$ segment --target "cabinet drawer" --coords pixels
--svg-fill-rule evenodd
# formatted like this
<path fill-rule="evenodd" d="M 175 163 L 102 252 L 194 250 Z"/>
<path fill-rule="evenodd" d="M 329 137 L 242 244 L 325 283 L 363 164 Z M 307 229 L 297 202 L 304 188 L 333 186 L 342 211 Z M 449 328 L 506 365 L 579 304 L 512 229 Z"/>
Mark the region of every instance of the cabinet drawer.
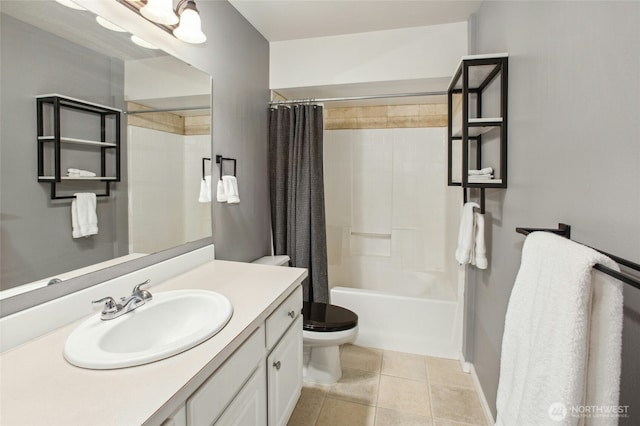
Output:
<path fill-rule="evenodd" d="M 287 329 L 301 313 L 302 309 L 302 287 L 300 286 L 266 319 L 266 339 L 267 349 L 271 349 L 278 341 Z"/>
<path fill-rule="evenodd" d="M 254 371 L 258 364 L 265 356 L 265 341 L 264 328 L 262 326 L 237 349 L 222 366 L 217 369 L 187 401 L 187 424 L 192 425 L 211 425 L 239 391 Z"/>

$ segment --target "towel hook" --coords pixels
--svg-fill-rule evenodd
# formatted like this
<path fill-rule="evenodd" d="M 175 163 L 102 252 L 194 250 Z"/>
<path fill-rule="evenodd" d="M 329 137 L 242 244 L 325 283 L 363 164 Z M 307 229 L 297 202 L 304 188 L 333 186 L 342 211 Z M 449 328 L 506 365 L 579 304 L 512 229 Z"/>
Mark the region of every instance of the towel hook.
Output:
<path fill-rule="evenodd" d="M 233 163 L 233 176 L 236 176 L 236 169 L 237 171 L 236 164 L 236 159 L 223 157 L 222 155 L 216 155 L 216 164 L 219 164 L 220 176 L 220 180 L 222 180 L 223 172 L 223 165 L 224 161 L 232 161 Z"/>

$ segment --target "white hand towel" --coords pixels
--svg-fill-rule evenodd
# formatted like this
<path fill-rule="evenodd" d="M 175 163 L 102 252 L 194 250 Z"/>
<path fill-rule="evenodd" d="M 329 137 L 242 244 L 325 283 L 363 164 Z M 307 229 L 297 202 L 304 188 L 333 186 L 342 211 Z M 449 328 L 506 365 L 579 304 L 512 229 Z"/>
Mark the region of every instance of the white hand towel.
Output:
<path fill-rule="evenodd" d="M 474 247 L 475 234 L 474 214 L 473 208 L 479 208 L 478 204 L 473 202 L 469 202 L 464 205 L 460 224 L 458 240 L 458 245 L 455 254 L 457 261 L 461 264 L 468 264 L 471 258 L 471 253 Z"/>
<path fill-rule="evenodd" d="M 554 426 L 559 424 L 618 425 L 617 416 L 573 417 L 572 409 L 596 407 L 604 410 L 617 408 L 619 395 L 623 306 L 622 283 L 593 269 L 595 262 L 619 271 L 617 264 L 605 256 L 587 247 L 550 233 L 534 232 L 528 236 L 524 244 L 521 263 L 509 301 L 505 321 L 496 407 L 497 413 L 496 425 L 504 426 L 519 425 Z"/>
<path fill-rule="evenodd" d="M 199 199 L 198 201 L 202 203 L 203 203 L 211 202 L 211 176 L 205 176 L 205 178 L 201 180 Z"/>
<path fill-rule="evenodd" d="M 96 194 L 92 193 L 76 193 L 71 205 L 72 227 L 72 234 L 73 238 L 87 237 L 98 233 L 98 223 L 96 211 Z"/>
<path fill-rule="evenodd" d="M 69 168 L 67 172 L 67 175 L 71 177 L 95 177 L 96 173 L 90 171 L 74 168 Z"/>
<path fill-rule="evenodd" d="M 232 204 L 236 204 L 240 202 L 237 183 L 237 180 L 235 176 L 226 175 L 222 177 L 225 194 L 227 198 L 227 203 Z"/>
<path fill-rule="evenodd" d="M 493 168 L 491 167 L 487 167 L 479 170 L 468 170 L 468 175 L 489 175 L 493 174 Z"/>
<path fill-rule="evenodd" d="M 217 184 L 217 194 L 216 198 L 218 202 L 227 202 L 227 196 L 224 187 L 223 181 L 224 180 L 220 179 Z"/>
<path fill-rule="evenodd" d="M 480 269 L 486 269 L 488 265 L 486 254 L 485 233 L 485 226 L 484 215 L 479 212 L 474 213 L 475 229 L 475 242 L 471 260 L 471 264 L 475 266 Z"/>

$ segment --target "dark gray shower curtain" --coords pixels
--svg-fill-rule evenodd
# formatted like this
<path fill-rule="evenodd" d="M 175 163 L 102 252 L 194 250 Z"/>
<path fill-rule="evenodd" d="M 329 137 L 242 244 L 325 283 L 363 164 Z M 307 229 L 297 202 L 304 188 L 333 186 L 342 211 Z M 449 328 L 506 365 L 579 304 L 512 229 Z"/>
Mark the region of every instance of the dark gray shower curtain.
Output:
<path fill-rule="evenodd" d="M 269 121 L 269 165 L 272 227 L 274 243 L 274 254 L 279 255 L 290 255 L 292 266 L 307 268 L 309 276 L 303 283 L 303 297 L 305 301 L 329 303 L 323 173 L 323 111 L 321 106 L 313 105 L 298 105 L 290 107 L 270 108 Z"/>

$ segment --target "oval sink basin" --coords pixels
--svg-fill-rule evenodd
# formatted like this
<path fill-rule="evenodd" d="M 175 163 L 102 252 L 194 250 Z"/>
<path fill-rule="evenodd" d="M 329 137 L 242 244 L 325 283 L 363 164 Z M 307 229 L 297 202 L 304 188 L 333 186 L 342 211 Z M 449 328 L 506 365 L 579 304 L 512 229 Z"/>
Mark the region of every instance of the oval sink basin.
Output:
<path fill-rule="evenodd" d="M 99 313 L 89 318 L 78 326 L 67 339 L 64 350 L 64 356 L 67 361 L 79 367 L 93 369 L 110 369 L 136 366 L 167 358 L 189 349 L 212 337 L 227 324 L 233 313 L 233 308 L 229 300 L 223 295 L 215 292 L 203 290 L 177 290 L 154 294 L 153 299 L 133 311 L 111 320 L 101 320 Z"/>

